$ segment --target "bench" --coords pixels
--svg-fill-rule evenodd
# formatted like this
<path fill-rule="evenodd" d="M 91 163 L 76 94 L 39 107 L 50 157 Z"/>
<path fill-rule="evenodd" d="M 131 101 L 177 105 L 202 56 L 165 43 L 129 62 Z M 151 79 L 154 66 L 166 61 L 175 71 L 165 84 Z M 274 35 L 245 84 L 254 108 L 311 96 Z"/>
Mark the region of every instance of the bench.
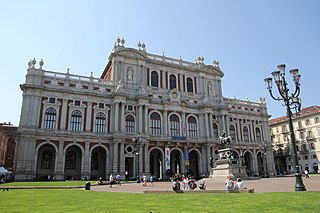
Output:
<path fill-rule="evenodd" d="M 7 185 L 9 186 L 0 186 L 0 190 L 6 190 L 8 191 L 10 189 L 64 189 L 81 188 L 85 188 L 82 186 L 11 186 Z"/>

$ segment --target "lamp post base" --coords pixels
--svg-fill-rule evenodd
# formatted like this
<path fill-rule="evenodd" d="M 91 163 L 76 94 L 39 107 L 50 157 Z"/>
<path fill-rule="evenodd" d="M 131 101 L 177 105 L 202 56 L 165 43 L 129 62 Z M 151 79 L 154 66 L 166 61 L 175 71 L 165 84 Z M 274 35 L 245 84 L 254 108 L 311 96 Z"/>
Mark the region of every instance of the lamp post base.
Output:
<path fill-rule="evenodd" d="M 302 175 L 298 173 L 295 174 L 296 180 L 295 191 L 306 191 L 306 189 L 303 183 L 302 179 Z"/>

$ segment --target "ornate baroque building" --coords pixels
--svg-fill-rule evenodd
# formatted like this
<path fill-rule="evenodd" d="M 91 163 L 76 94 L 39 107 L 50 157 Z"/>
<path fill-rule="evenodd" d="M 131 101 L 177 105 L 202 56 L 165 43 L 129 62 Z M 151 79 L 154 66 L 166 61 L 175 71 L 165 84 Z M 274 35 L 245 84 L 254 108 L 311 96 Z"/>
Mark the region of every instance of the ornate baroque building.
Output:
<path fill-rule="evenodd" d="M 307 170 L 312 173 L 317 172 L 319 168 L 320 150 L 320 106 L 311 106 L 301 110 L 300 114 L 293 114 L 293 126 L 295 134 L 297 148 L 298 154 L 298 159 L 301 166 L 302 171 Z M 285 174 L 293 172 L 292 163 L 290 155 L 290 136 L 289 127 L 287 123 L 287 116 L 280 117 L 270 120 L 271 136 L 273 147 L 275 166 L 276 172 L 279 174 Z"/>
<path fill-rule="evenodd" d="M 244 164 L 248 175 L 261 175 L 264 169 L 262 160 L 267 159 L 268 170 L 272 172 L 274 168 L 267 109 L 263 98 L 257 103 L 246 100 L 229 99 L 222 96 L 221 81 L 224 74 L 220 69 L 218 61 L 214 61 L 213 65 L 206 65 L 202 56 L 194 63 L 164 56 L 147 53 L 145 45 L 139 42 L 137 49 L 124 47 L 124 40 L 118 39 L 110 55 L 109 60 L 100 78 L 80 76 L 71 74 L 44 70 L 42 59 L 37 69 L 35 60 L 29 62 L 25 83 L 20 86 L 23 93 L 23 100 L 19 130 L 20 136 L 17 146 L 16 180 L 55 178 L 57 180 L 76 178 L 91 178 L 106 177 L 110 174 L 119 174 L 123 177 L 132 178 L 144 173 L 148 175 L 152 174 L 159 179 L 166 179 L 170 171 L 174 173 L 191 173 L 195 176 L 209 175 L 210 169 L 215 164 L 218 136 L 224 131 L 231 136 L 234 149 L 234 164 Z M 262 158 L 261 145 L 268 145 L 266 158 Z"/>

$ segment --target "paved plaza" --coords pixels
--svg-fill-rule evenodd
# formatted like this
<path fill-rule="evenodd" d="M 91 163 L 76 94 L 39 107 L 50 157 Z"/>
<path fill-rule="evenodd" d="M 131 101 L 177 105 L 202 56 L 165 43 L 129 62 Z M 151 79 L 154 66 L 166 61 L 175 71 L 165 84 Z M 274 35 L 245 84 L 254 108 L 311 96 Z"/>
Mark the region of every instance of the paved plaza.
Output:
<path fill-rule="evenodd" d="M 247 188 L 253 188 L 255 193 L 272 192 L 295 192 L 295 176 L 287 176 L 285 177 L 277 177 L 263 178 L 256 180 L 244 180 L 244 186 Z M 150 184 L 148 181 L 148 186 L 144 187 L 141 183 L 131 183 L 123 182 L 121 186 L 113 185 L 111 189 L 108 185 L 102 185 L 92 186 L 90 190 L 105 192 L 117 192 L 138 193 L 142 193 L 145 189 L 152 190 L 172 190 L 172 182 L 154 182 L 154 186 L 150 186 Z M 303 176 L 303 181 L 307 191 L 320 191 L 320 175 L 313 175 L 308 179 Z M 223 182 L 218 182 L 211 179 L 206 179 L 207 189 L 225 189 Z M 194 190 L 200 190 L 198 188 Z"/>

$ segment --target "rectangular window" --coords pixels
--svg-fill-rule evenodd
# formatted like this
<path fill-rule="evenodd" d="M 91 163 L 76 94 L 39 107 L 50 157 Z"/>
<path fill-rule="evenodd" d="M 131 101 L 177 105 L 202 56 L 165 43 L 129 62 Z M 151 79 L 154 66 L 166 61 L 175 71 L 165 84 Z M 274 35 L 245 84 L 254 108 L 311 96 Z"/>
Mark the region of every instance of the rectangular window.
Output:
<path fill-rule="evenodd" d="M 75 103 L 76 106 L 80 106 L 80 101 L 76 100 Z"/>
<path fill-rule="evenodd" d="M 55 98 L 49 98 L 49 103 L 55 103 Z"/>
<path fill-rule="evenodd" d="M 99 103 L 99 108 L 104 109 L 104 103 Z"/>

